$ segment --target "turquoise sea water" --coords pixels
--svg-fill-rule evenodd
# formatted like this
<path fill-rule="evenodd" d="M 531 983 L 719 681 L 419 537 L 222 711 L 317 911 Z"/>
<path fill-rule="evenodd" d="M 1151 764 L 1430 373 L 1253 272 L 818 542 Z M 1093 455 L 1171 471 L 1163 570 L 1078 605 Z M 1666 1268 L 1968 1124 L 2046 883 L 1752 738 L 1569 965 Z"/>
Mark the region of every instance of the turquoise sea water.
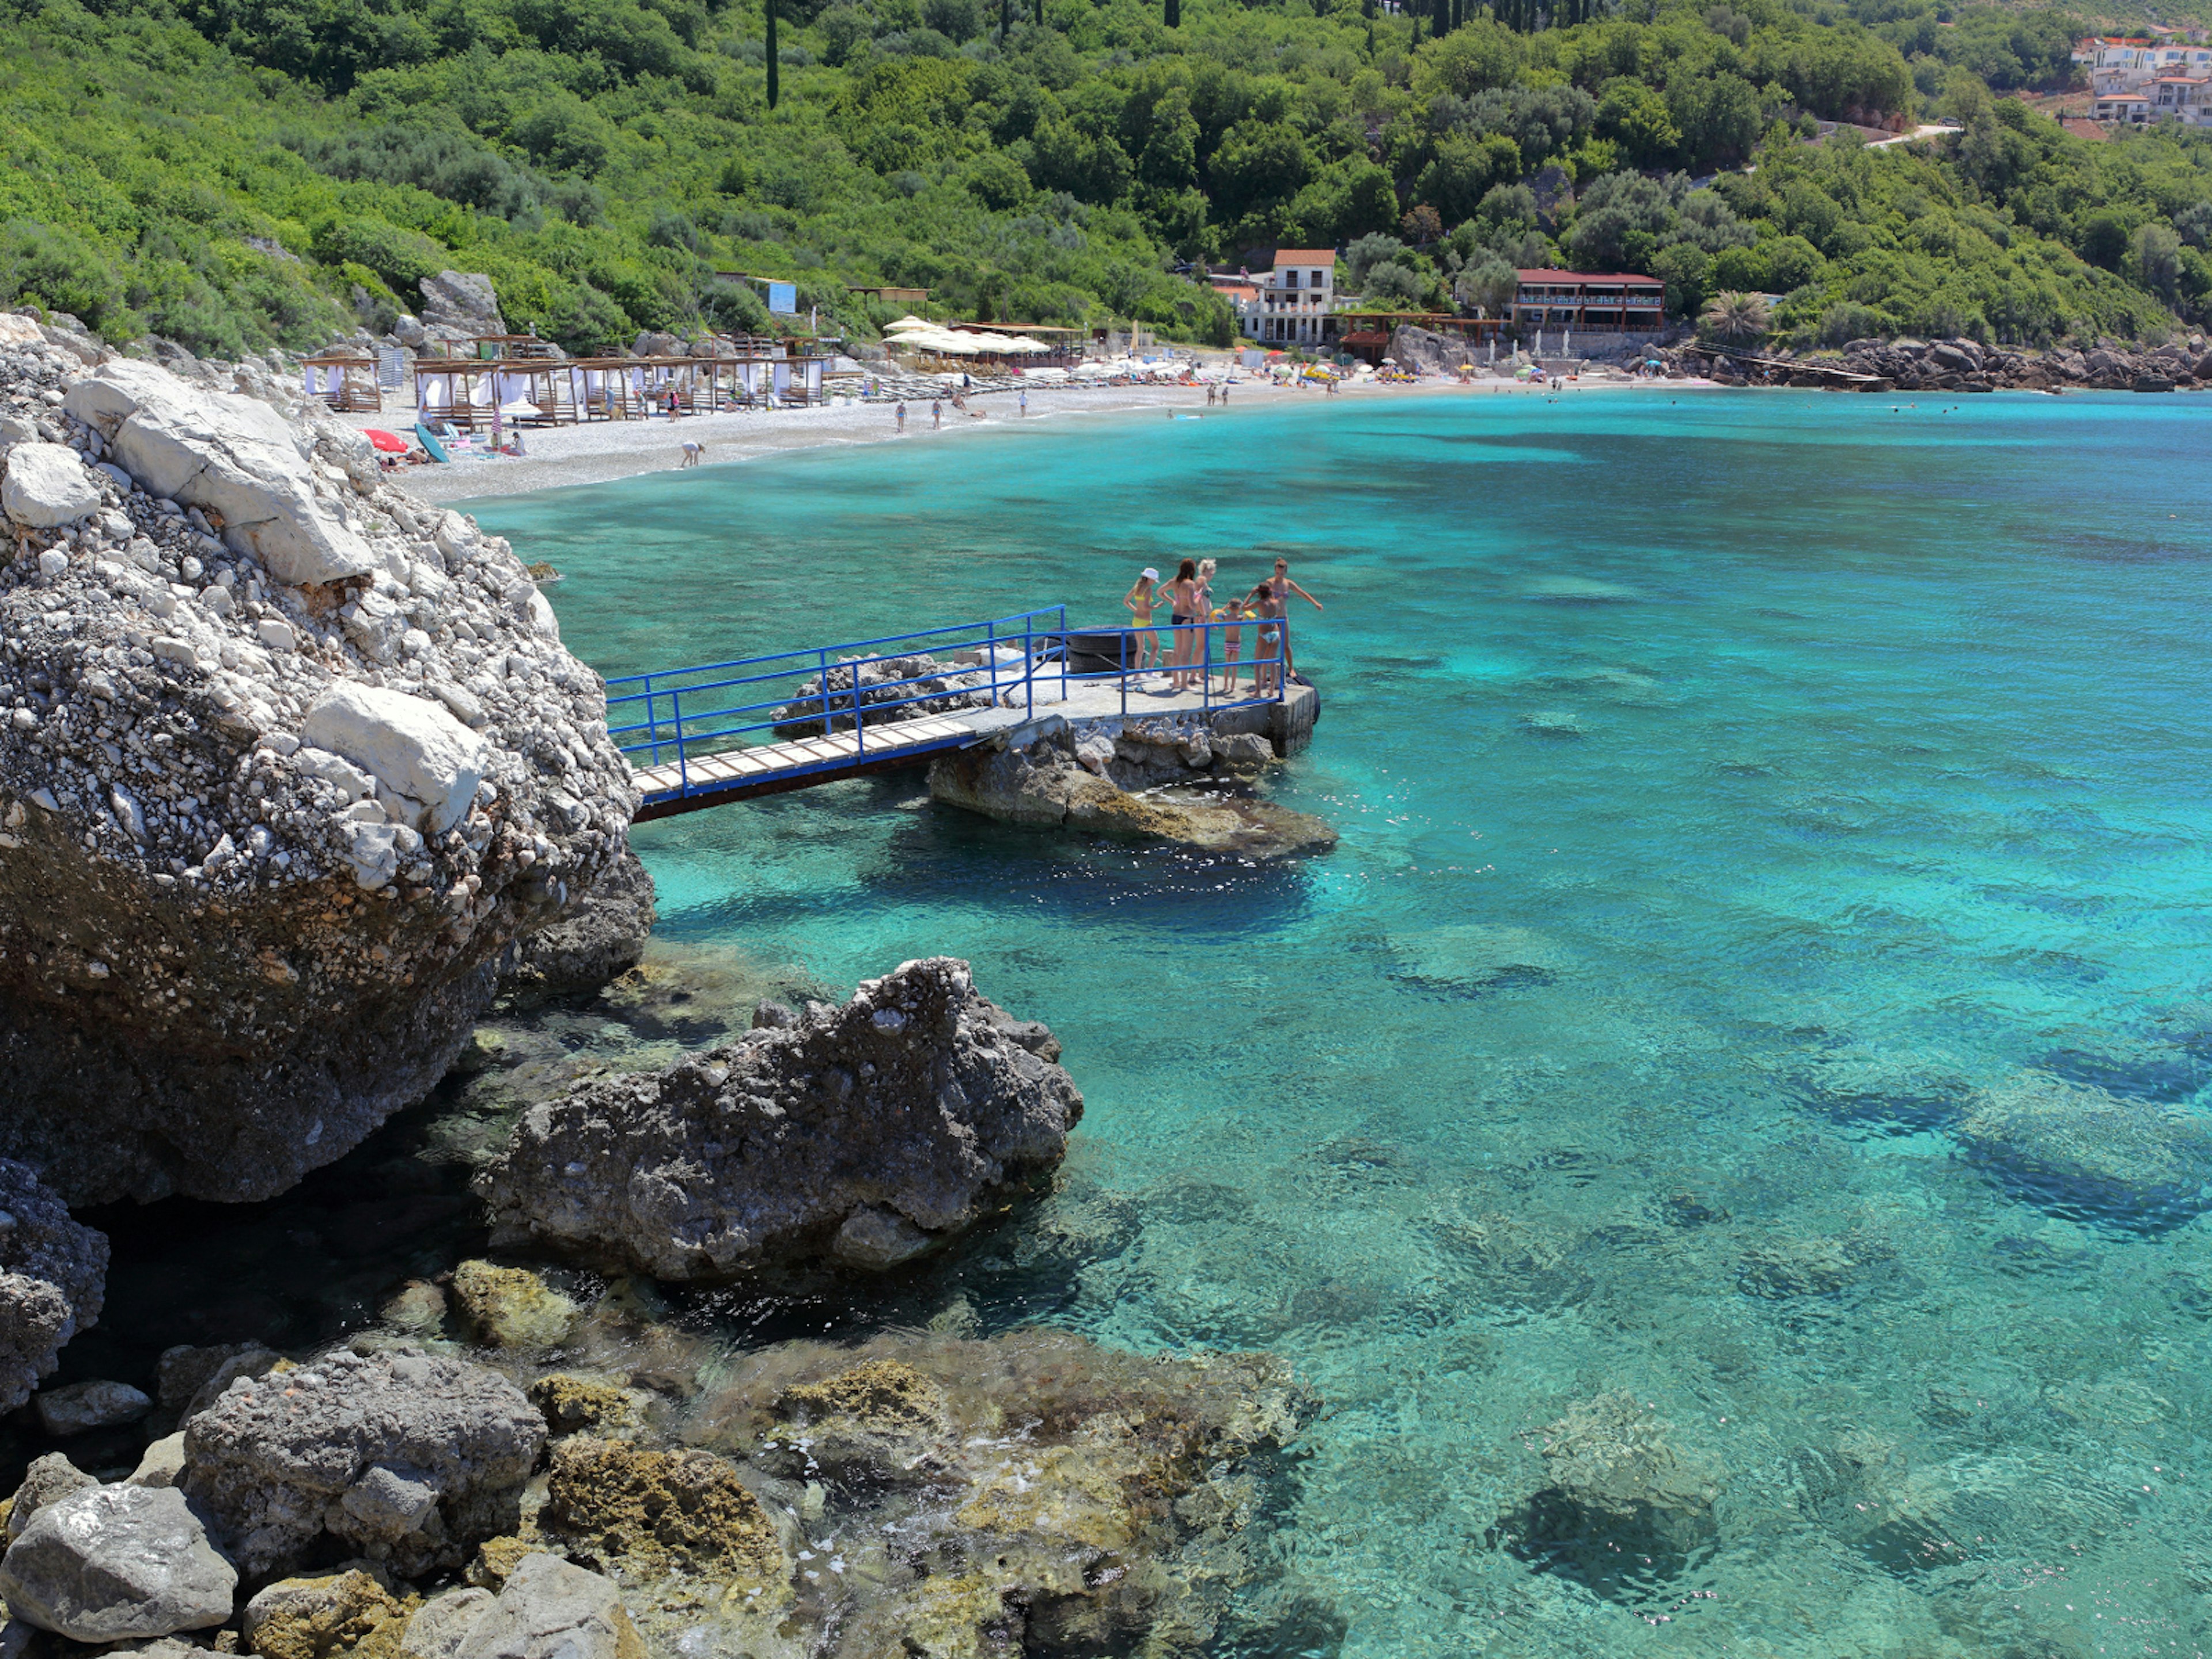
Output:
<path fill-rule="evenodd" d="M 1327 700 L 1316 739 L 1277 791 L 1345 832 L 1328 857 L 1268 868 L 1017 831 L 924 805 L 915 777 L 854 783 L 644 828 L 666 933 L 799 964 L 839 988 L 921 953 L 970 957 L 988 995 L 1055 1029 L 1089 1108 L 1057 1195 L 917 1279 L 910 1294 L 993 1326 L 1042 1319 L 1138 1349 L 1270 1348 L 1322 1395 L 1237 1651 L 1361 1655 L 2166 1655 L 2212 1648 L 2212 1223 L 2197 1216 L 2212 1040 L 2212 739 L 2207 732 L 2212 406 L 2179 399 L 1972 398 L 1957 409 L 1805 394 L 1576 394 L 1242 409 L 1199 421 L 1077 416 L 478 505 L 481 520 L 568 573 L 554 596 L 570 647 L 610 675 L 1057 604 L 1109 621 L 1136 567 L 1201 554 L 1242 582 L 1279 550 L 1328 610 L 1295 613 L 1297 653 Z M 1519 1517 L 1547 1480 L 1540 1431 L 1574 1401 L 1628 1389 L 1716 1499 L 1711 1539 L 1683 1556 L 1597 1562 L 1534 1547 Z M 1969 1129 L 1978 1091 L 2057 1079 L 2104 1091 L 2124 1115 Z"/>

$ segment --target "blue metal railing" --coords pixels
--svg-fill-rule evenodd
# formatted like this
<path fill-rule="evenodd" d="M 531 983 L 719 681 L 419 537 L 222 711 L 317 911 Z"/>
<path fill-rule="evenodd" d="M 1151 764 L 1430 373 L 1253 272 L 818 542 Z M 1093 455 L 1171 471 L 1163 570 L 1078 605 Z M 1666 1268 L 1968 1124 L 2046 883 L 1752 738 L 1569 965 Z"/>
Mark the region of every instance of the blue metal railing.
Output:
<path fill-rule="evenodd" d="M 975 623 L 613 679 L 607 682 L 609 733 L 621 750 L 641 766 L 677 766 L 676 796 L 693 793 L 692 762 L 759 744 L 850 732 L 854 749 L 796 771 L 848 768 L 866 758 L 870 732 L 915 718 L 915 705 L 983 694 L 995 708 L 1021 707 L 1028 714 L 1059 705 L 1082 683 L 1118 681 L 1121 713 L 1128 715 L 1132 684 L 1143 698 L 1147 678 L 1164 678 L 1167 687 L 1197 692 L 1207 713 L 1281 700 L 1288 657 L 1288 623 L 1281 618 L 1148 627 L 1069 628 L 1064 605 Z M 861 670 L 927 655 L 934 668 L 861 684 Z M 1246 629 L 1275 631 L 1272 641 L 1255 632 L 1253 657 L 1241 658 Z M 732 781 L 724 777 L 696 785 L 702 793 L 728 789 Z M 1249 695 L 1238 695 L 1241 675 L 1250 671 Z"/>

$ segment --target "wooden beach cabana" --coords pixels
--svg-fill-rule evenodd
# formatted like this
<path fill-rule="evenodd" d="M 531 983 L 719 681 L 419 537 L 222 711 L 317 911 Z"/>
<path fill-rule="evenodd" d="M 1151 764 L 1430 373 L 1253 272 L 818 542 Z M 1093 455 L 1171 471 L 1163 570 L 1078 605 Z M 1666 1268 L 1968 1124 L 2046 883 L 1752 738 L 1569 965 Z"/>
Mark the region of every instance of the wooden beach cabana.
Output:
<path fill-rule="evenodd" d="M 372 356 L 331 352 L 301 359 L 307 395 L 321 399 L 334 410 L 343 412 L 381 412 L 383 404 L 375 358 Z"/>

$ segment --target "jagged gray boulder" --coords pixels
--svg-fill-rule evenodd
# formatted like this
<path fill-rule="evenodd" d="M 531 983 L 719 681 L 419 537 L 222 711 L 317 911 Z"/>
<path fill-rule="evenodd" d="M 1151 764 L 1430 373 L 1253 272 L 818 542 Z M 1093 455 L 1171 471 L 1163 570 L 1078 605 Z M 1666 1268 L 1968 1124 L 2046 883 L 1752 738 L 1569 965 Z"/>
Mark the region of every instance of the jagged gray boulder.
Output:
<path fill-rule="evenodd" d="M 10 1502 L 5 1527 L 9 1540 L 20 1536 L 43 1507 L 76 1492 L 101 1485 L 96 1478 L 78 1468 L 65 1455 L 52 1452 L 33 1460 Z"/>
<path fill-rule="evenodd" d="M 515 1530 L 520 1491 L 547 1434 L 542 1416 L 509 1380 L 483 1367 L 400 1347 L 365 1355 L 342 1351 L 263 1379 L 240 1378 L 186 1424 L 184 1492 L 208 1514 L 216 1540 L 250 1579 L 295 1567 L 324 1535 L 405 1577 L 461 1566 L 481 1540 Z"/>
<path fill-rule="evenodd" d="M 23 1164 L 0 1158 L 0 1411 L 11 1410 L 28 1398 L 40 1379 L 53 1370 L 58 1350 L 81 1331 L 94 1325 L 101 1310 L 109 1249 L 106 1236 L 72 1220 L 62 1201 Z"/>
<path fill-rule="evenodd" d="M 526 1556 L 509 1575 L 495 1601 L 477 1611 L 453 1652 L 455 1659 L 643 1659 L 645 1649 L 623 1604 L 619 1589 L 611 1580 L 548 1553 Z"/>
<path fill-rule="evenodd" d="M 239 371 L 255 397 L 222 394 L 135 362 L 85 367 L 28 345 L 0 354 L 0 405 L 83 454 L 101 506 L 82 530 L 27 532 L 37 554 L 0 568 L 0 1157 L 27 1161 L 70 1203 L 182 1194 L 225 1200 L 266 1198 L 341 1154 L 436 1085 L 491 998 L 514 941 L 554 921 L 624 854 L 634 797 L 627 766 L 607 739 L 599 677 L 562 649 L 551 611 L 508 544 L 392 487 L 352 433 L 311 410 L 279 411 L 280 387 Z"/>
<path fill-rule="evenodd" d="M 15 1618 L 76 1641 L 97 1644 L 156 1638 L 221 1625 L 230 1616 L 238 1573 L 210 1544 L 205 1529 L 176 1489 L 122 1486 L 90 1487 L 45 1505 L 0 1559 L 0 1592 Z"/>
<path fill-rule="evenodd" d="M 665 1071 L 586 1083 L 524 1114 L 507 1146 L 479 1177 L 497 1243 L 530 1243 L 678 1279 L 726 1275 L 764 1257 L 830 1253 L 854 1218 L 882 1217 L 854 1228 L 854 1265 L 878 1266 L 907 1242 L 899 1222 L 935 1240 L 970 1224 L 1008 1192 L 1059 1163 L 1083 1103 L 1066 1073 L 1031 1051 L 1051 1039 L 1041 1028 L 1012 1021 L 975 993 L 967 963 L 944 957 L 913 962 L 861 987 L 842 1009 L 815 1003 L 787 1024 L 763 1024 L 729 1045 L 688 1055 Z"/>
<path fill-rule="evenodd" d="M 565 917 L 518 942 L 514 961 L 501 978 L 501 990 L 523 1000 L 593 992 L 609 983 L 641 962 L 656 917 L 655 892 L 652 877 L 633 852 L 617 863 L 595 886 L 578 896 Z"/>
<path fill-rule="evenodd" d="M 464 273 L 448 270 L 422 279 L 419 285 L 423 302 L 419 320 L 428 327 L 459 331 L 472 336 L 505 335 L 509 331 L 497 307 L 494 287 L 489 276 L 479 273 Z"/>

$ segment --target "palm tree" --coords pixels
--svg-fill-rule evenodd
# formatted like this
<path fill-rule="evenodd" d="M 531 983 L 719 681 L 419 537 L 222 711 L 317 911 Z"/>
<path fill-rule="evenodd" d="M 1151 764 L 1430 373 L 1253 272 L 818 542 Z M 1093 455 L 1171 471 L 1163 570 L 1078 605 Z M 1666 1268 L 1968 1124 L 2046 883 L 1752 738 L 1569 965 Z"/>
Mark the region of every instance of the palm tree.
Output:
<path fill-rule="evenodd" d="M 1764 295 L 1729 290 L 1717 295 L 1705 307 L 1699 320 L 1705 330 L 1722 338 L 1737 342 L 1754 338 L 1766 332 L 1769 323 L 1767 302 Z"/>

